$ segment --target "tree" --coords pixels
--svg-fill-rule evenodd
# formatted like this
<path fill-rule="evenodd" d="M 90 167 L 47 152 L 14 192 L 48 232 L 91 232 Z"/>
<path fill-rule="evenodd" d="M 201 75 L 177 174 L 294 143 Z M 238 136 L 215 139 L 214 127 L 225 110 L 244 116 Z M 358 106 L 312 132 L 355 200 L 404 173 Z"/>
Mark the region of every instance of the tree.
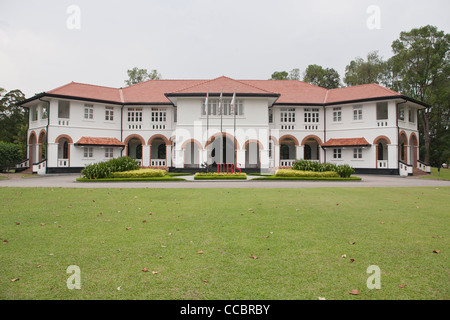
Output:
<path fill-rule="evenodd" d="M 28 109 L 19 105 L 19 103 L 25 99 L 25 95 L 19 90 L 12 90 L 8 92 L 5 90 L 0 88 L 0 141 L 7 143 L 13 143 L 19 145 L 22 153 L 26 154 L 26 141 L 28 121 Z"/>
<path fill-rule="evenodd" d="M 435 165 L 442 160 L 440 155 L 449 151 L 444 149 L 446 144 L 442 144 L 442 139 L 449 139 L 448 121 L 449 111 L 449 83 L 450 73 L 449 58 L 450 35 L 438 30 L 435 26 L 428 25 L 420 28 L 415 28 L 408 32 L 401 32 L 399 38 L 392 43 L 392 47 L 394 54 L 392 58 L 393 71 L 398 74 L 399 79 L 398 84 L 399 89 L 403 94 L 428 104 L 426 108 L 420 112 L 420 124 L 419 129 L 423 132 L 424 144 L 424 161 L 429 164 L 431 159 Z M 435 154 L 432 159 L 430 154 L 433 149 Z"/>
<path fill-rule="evenodd" d="M 341 86 L 340 81 L 340 76 L 338 72 L 332 68 L 328 68 L 324 69 L 323 67 L 313 64 L 315 65 L 309 65 L 305 71 L 303 81 L 314 85 L 329 89 L 337 88 Z"/>
<path fill-rule="evenodd" d="M 367 56 L 367 61 L 366 61 L 360 57 L 358 57 L 350 62 L 350 64 L 346 66 L 345 72 L 344 83 L 348 86 L 360 85 L 365 84 L 374 83 L 386 85 L 391 77 L 389 77 L 391 64 L 387 61 L 385 61 L 379 56 L 378 51 L 371 51 Z"/>
<path fill-rule="evenodd" d="M 7 143 L 0 141 L 0 172 L 3 171 L 7 172 L 11 169 L 15 167 L 16 163 L 20 161 L 22 157 L 19 144 Z"/>
<path fill-rule="evenodd" d="M 149 80 L 156 80 L 161 79 L 161 76 L 156 69 L 152 70 L 151 70 L 150 74 L 146 69 L 142 69 L 135 67 L 132 69 L 127 70 L 127 72 L 129 79 L 124 81 L 128 86 L 142 82 Z"/>
<path fill-rule="evenodd" d="M 288 72 L 284 71 L 279 72 L 277 71 L 272 74 L 270 79 L 268 80 L 288 80 L 288 76 L 289 76 Z"/>
<path fill-rule="evenodd" d="M 301 69 L 295 68 L 290 71 L 288 76 L 288 80 L 300 80 L 300 70 Z"/>

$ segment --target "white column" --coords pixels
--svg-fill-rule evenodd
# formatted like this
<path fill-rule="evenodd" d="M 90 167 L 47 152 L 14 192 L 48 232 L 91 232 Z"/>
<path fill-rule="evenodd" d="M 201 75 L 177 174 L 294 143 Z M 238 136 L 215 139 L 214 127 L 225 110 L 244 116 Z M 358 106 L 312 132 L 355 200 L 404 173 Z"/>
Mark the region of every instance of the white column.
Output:
<path fill-rule="evenodd" d="M 172 165 L 172 145 L 166 145 L 166 165 L 167 167 L 171 167 Z"/>
<path fill-rule="evenodd" d="M 396 144 L 389 144 L 387 145 L 388 153 L 387 157 L 388 159 L 388 168 L 398 168 L 398 164 L 399 158 L 398 159 L 399 151 Z"/>
<path fill-rule="evenodd" d="M 146 167 L 150 166 L 150 158 L 151 146 L 149 145 L 143 145 L 142 148 L 142 166 Z"/>
<path fill-rule="evenodd" d="M 236 150 L 236 165 L 240 168 L 245 168 L 245 150 Z"/>
<path fill-rule="evenodd" d="M 48 143 L 47 147 L 48 149 L 47 153 L 48 151 L 47 167 L 57 167 L 58 155 L 58 143 Z"/>
<path fill-rule="evenodd" d="M 174 150 L 175 154 L 175 167 L 178 168 L 184 168 L 184 150 L 180 149 L 176 149 Z"/>
<path fill-rule="evenodd" d="M 279 167 L 280 165 L 280 146 L 274 144 L 273 147 L 273 151 L 274 167 Z"/>
<path fill-rule="evenodd" d="M 296 158 L 295 160 L 303 159 L 304 155 L 304 147 L 300 145 L 296 147 Z"/>
<path fill-rule="evenodd" d="M 260 150 L 260 165 L 261 169 L 268 169 L 269 167 L 270 162 L 269 155 L 269 151 L 267 150 Z"/>

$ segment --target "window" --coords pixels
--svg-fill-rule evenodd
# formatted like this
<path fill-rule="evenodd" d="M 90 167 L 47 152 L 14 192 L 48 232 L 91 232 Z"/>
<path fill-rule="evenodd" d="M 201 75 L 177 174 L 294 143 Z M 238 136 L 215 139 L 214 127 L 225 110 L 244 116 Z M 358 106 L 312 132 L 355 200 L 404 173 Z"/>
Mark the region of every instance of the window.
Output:
<path fill-rule="evenodd" d="M 333 158 L 336 159 L 341 159 L 342 156 L 341 153 L 342 150 L 340 149 L 333 149 Z"/>
<path fill-rule="evenodd" d="M 281 115 L 280 122 L 283 123 L 291 123 L 295 122 L 295 108 L 281 108 L 281 110 L 280 117 Z"/>
<path fill-rule="evenodd" d="M 38 119 L 38 111 L 36 106 L 34 106 L 30 108 L 30 111 L 31 121 L 37 121 Z"/>
<path fill-rule="evenodd" d="M 48 110 L 47 106 L 43 106 L 42 109 L 41 119 L 47 119 L 48 115 Z"/>
<path fill-rule="evenodd" d="M 273 123 L 273 109 L 269 109 L 268 111 L 268 115 L 269 123 Z"/>
<path fill-rule="evenodd" d="M 93 147 L 84 147 L 84 158 L 93 158 Z"/>
<path fill-rule="evenodd" d="M 220 116 L 221 114 L 219 108 L 219 100 L 217 99 L 215 100 L 209 100 L 208 103 L 208 107 L 209 115 L 216 116 Z M 231 111 L 231 100 L 222 100 L 223 116 L 231 116 L 233 115 Z M 242 116 L 244 113 L 242 100 L 236 100 L 235 103 L 235 111 L 236 115 Z M 202 116 L 206 116 L 206 114 L 205 101 L 203 101 L 201 110 Z"/>
<path fill-rule="evenodd" d="M 377 120 L 384 120 L 388 119 L 388 103 L 386 102 L 376 103 L 377 111 Z"/>
<path fill-rule="evenodd" d="M 333 109 L 333 122 L 341 122 L 342 120 L 342 114 L 341 107 L 336 107 L 334 108 Z"/>
<path fill-rule="evenodd" d="M 85 104 L 84 107 L 84 119 L 87 119 L 92 120 L 93 118 L 93 105 L 91 104 Z"/>
<path fill-rule="evenodd" d="M 114 156 L 114 152 L 113 148 L 105 148 L 105 158 L 113 158 Z"/>
<path fill-rule="evenodd" d="M 105 120 L 108 121 L 113 121 L 114 119 L 114 107 L 105 107 Z"/>
<path fill-rule="evenodd" d="M 166 110 L 164 109 L 156 108 L 152 108 L 152 111 L 151 116 L 152 122 L 166 122 Z"/>
<path fill-rule="evenodd" d="M 60 100 L 59 102 L 58 100 L 58 117 L 61 118 L 69 119 L 70 115 L 70 102 L 68 101 L 64 101 Z"/>
<path fill-rule="evenodd" d="M 177 107 L 174 107 L 173 112 L 174 112 L 173 117 L 173 121 L 176 122 L 177 122 Z"/>
<path fill-rule="evenodd" d="M 354 151 L 353 154 L 353 158 L 356 159 L 362 159 L 362 148 L 354 148 L 353 151 Z"/>
<path fill-rule="evenodd" d="M 398 114 L 399 121 L 400 120 L 404 120 L 405 118 L 405 112 L 404 107 L 399 107 Z"/>
<path fill-rule="evenodd" d="M 353 120 L 356 121 L 361 120 L 363 119 L 362 114 L 362 106 L 354 106 L 353 109 Z"/>
<path fill-rule="evenodd" d="M 317 108 L 305 108 L 304 111 L 304 122 L 307 123 L 318 123 L 319 121 L 319 109 Z"/>
<path fill-rule="evenodd" d="M 409 122 L 414 123 L 415 123 L 415 113 L 413 109 L 409 109 Z"/>
<path fill-rule="evenodd" d="M 129 108 L 127 109 L 128 113 L 128 122 L 142 122 L 142 108 Z"/>
<path fill-rule="evenodd" d="M 272 157 L 273 151 L 273 143 L 271 140 L 269 143 L 269 150 L 268 154 L 269 158 L 270 159 L 274 158 Z"/>

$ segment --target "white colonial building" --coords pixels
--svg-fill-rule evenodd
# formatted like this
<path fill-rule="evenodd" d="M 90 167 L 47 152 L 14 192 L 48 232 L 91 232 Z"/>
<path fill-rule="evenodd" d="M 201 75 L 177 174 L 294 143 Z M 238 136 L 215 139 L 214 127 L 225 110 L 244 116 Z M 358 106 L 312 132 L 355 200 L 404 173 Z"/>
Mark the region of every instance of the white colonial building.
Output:
<path fill-rule="evenodd" d="M 419 159 L 418 112 L 424 104 L 376 84 L 363 85 L 330 90 L 293 80 L 235 80 L 225 76 L 210 80 L 152 80 L 123 88 L 112 88 L 71 82 L 63 86 L 37 95 L 24 101 L 22 105 L 29 108 L 28 159 L 18 166 L 24 168 L 29 167 L 36 173 L 80 172 L 87 164 L 125 155 L 137 158 L 143 167 L 167 167 L 173 171 L 198 171 L 205 163 L 213 165 L 227 163 L 237 166 L 243 171 L 269 171 L 279 167 L 289 167 L 296 159 L 308 159 L 317 161 L 351 165 L 357 172 L 408 175 L 418 169 L 429 170 Z M 235 95 L 234 114 L 230 105 Z M 204 105 L 208 94 L 208 110 Z"/>

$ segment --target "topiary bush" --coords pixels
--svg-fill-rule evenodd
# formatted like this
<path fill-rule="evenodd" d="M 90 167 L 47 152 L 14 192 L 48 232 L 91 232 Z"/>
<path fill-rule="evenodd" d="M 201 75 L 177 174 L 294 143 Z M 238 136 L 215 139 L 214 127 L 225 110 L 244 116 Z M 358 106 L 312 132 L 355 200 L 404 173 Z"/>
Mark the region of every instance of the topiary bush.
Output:
<path fill-rule="evenodd" d="M 354 172 L 354 169 L 350 166 L 346 164 L 342 164 L 344 165 L 338 165 L 336 169 L 336 171 L 339 175 L 339 176 L 343 178 L 347 178 L 351 176 Z"/>
<path fill-rule="evenodd" d="M 97 179 L 106 178 L 110 177 L 112 173 L 117 172 L 121 172 L 125 171 L 136 170 L 140 168 L 138 162 L 130 157 L 126 156 L 122 157 L 116 158 L 110 160 L 91 164 L 87 165 L 82 171 L 81 173 L 85 178 L 92 179 Z"/>

